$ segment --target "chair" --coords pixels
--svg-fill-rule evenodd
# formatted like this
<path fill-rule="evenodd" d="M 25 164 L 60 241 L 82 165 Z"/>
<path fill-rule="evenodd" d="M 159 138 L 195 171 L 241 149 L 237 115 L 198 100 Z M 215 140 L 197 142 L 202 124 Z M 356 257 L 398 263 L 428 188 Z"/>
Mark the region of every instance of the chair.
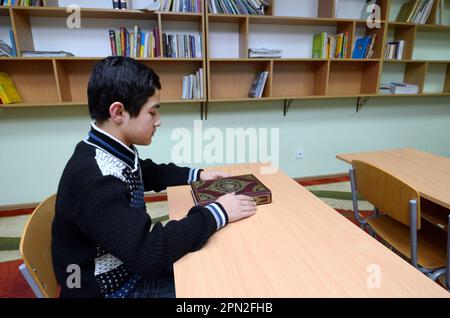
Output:
<path fill-rule="evenodd" d="M 355 218 L 363 229 L 367 228 L 373 234 L 377 234 L 394 249 L 410 261 L 412 265 L 435 280 L 441 275 L 448 272 L 448 267 L 450 254 L 447 250 L 450 240 L 450 234 L 436 228 L 430 223 L 426 221 L 422 222 L 421 215 L 420 195 L 414 188 L 386 172 L 370 164 L 353 159 L 350 175 L 353 205 Z M 364 218 L 360 215 L 358 207 L 358 194 L 375 206 L 374 215 Z M 450 278 L 447 274 L 446 284 L 450 289 Z"/>
<path fill-rule="evenodd" d="M 58 297 L 58 285 L 53 268 L 51 249 L 51 231 L 52 223 L 55 213 L 55 208 L 56 194 L 51 196 L 38 205 L 32 214 L 24 229 L 20 244 L 20 252 L 23 259 L 24 263 L 19 266 L 20 271 L 35 294 L 37 298 L 53 298 Z"/>

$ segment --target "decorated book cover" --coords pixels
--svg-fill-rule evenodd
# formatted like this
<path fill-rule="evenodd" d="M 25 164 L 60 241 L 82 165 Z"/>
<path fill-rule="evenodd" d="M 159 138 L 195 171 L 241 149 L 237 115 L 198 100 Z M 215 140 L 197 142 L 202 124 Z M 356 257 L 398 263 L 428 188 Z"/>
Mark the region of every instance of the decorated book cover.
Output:
<path fill-rule="evenodd" d="M 225 194 L 234 192 L 237 194 L 251 196 L 258 206 L 259 205 L 271 203 L 272 199 L 271 192 L 265 185 L 252 174 L 236 176 L 215 180 L 201 181 L 196 181 L 191 184 L 193 197 L 195 204 L 203 206 L 216 201 L 216 199 Z"/>

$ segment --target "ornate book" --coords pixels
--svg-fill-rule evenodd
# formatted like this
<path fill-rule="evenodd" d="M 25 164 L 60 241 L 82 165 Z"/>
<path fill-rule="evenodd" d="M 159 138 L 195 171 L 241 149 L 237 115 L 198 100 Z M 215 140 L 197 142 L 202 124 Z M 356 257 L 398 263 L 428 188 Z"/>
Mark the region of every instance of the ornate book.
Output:
<path fill-rule="evenodd" d="M 246 195 L 252 197 L 255 201 L 257 205 L 259 205 L 271 203 L 272 198 L 271 191 L 252 174 L 246 174 L 248 175 L 243 175 L 214 180 L 202 181 L 196 181 L 191 184 L 193 198 L 196 205 L 204 206 L 217 200 L 216 199 L 225 194 L 234 192 L 240 195 Z"/>

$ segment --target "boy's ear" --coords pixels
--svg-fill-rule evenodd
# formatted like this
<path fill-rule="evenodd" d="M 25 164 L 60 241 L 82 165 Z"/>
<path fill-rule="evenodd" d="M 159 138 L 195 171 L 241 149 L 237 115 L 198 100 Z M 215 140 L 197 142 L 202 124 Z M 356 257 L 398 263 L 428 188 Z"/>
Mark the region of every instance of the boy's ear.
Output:
<path fill-rule="evenodd" d="M 114 102 L 114 103 L 110 105 L 109 110 L 110 117 L 114 123 L 121 124 L 124 120 L 126 113 L 125 109 L 122 103 L 118 102 Z"/>

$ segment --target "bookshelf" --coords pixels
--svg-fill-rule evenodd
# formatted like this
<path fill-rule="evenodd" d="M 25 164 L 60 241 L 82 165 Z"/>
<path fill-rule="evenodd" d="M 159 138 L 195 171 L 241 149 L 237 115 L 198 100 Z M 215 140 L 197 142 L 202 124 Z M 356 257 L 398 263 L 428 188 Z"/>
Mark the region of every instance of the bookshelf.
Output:
<path fill-rule="evenodd" d="M 394 21 L 400 9 L 407 0 L 377 0 L 381 10 L 380 28 L 369 28 L 365 20 L 360 19 L 364 1 L 358 0 L 271 0 L 264 16 L 209 13 L 207 0 L 202 1 L 202 13 L 151 12 L 136 10 L 112 10 L 110 0 L 100 0 L 95 2 L 85 1 L 81 10 L 82 28 L 73 31 L 65 26 L 66 8 L 56 6 L 57 1 L 44 1 L 45 7 L 0 7 L 0 39 L 8 39 L 4 29 L 12 27 L 18 50 L 62 50 L 74 53 L 76 57 L 58 58 L 0 58 L 0 70 L 10 74 L 23 98 L 23 104 L 0 105 L 6 107 L 59 106 L 85 105 L 87 83 L 91 69 L 95 62 L 111 53 L 107 29 L 118 29 L 121 25 L 131 30 L 136 23 L 146 32 L 158 26 L 160 35 L 164 33 L 186 33 L 199 35 L 202 42 L 202 58 L 137 58 L 160 74 L 163 87 L 161 99 L 162 103 L 201 103 L 202 117 L 207 114 L 207 103 L 212 102 L 275 100 L 284 100 L 285 104 L 294 99 L 385 97 L 400 97 L 412 95 L 380 94 L 378 88 L 384 81 L 403 81 L 416 84 L 421 88 L 416 96 L 450 96 L 450 0 L 443 0 L 442 25 L 435 24 L 438 1 L 434 2 L 430 15 L 425 24 L 418 24 Z M 329 58 L 312 58 L 312 45 L 314 33 L 326 32 L 330 34 L 348 33 L 345 57 L 341 59 Z M 203 67 L 206 97 L 202 99 L 182 100 L 182 76 L 193 73 Z M 352 59 L 353 48 L 358 37 L 376 34 L 373 56 L 369 59 Z M 261 98 L 249 98 L 248 93 L 256 74 L 268 70 L 269 75 Z M 389 41 L 406 41 L 402 60 L 384 59 L 384 48 Z M 248 58 L 248 48 L 282 48 L 283 58 Z M 443 40 L 449 50 L 436 53 L 429 47 L 440 46 Z M 67 5 L 78 1 L 59 0 L 59 5 Z"/>
<path fill-rule="evenodd" d="M 203 103 L 207 98 L 186 100 L 182 98 L 183 75 L 193 74 L 200 68 L 206 69 L 204 38 L 204 17 L 203 13 L 155 12 L 136 10 L 115 10 L 111 8 L 111 1 L 86 2 L 79 0 L 80 6 L 86 4 L 89 8 L 82 7 L 80 11 L 81 28 L 71 29 L 67 27 L 66 20 L 69 15 L 65 7 L 57 7 L 58 1 L 46 1 L 44 7 L 0 7 L 0 25 L 2 29 L 0 36 L 6 43 L 10 43 L 8 31 L 4 34 L 3 29 L 12 28 L 18 51 L 65 51 L 73 53 L 74 57 L 47 58 L 43 57 L 0 57 L 0 71 L 9 73 L 22 97 L 23 103 L 0 106 L 5 107 L 26 107 L 87 105 L 86 90 L 91 71 L 96 62 L 105 57 L 111 55 L 111 50 L 108 29 L 120 30 L 121 25 L 132 31 L 136 24 L 144 31 L 149 31 L 156 27 L 159 28 L 160 47 L 163 48 L 162 33 L 174 34 L 172 33 L 193 34 L 200 36 L 202 44 L 200 58 L 166 58 L 159 56 L 152 58 L 136 58 L 153 69 L 159 74 L 162 86 L 161 103 Z M 202 82 L 207 83 L 205 74 Z M 63 0 L 58 4 L 66 4 Z M 77 1 L 65 2 L 69 4 Z"/>

